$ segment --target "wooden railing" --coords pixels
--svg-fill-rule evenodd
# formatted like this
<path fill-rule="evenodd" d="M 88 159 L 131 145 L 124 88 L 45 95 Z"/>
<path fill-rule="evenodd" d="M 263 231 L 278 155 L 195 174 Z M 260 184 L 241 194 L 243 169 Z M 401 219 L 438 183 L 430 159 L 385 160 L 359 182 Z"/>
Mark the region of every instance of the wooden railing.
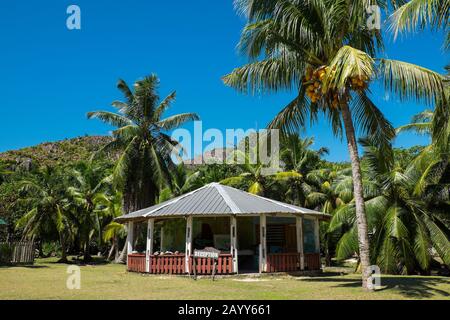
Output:
<path fill-rule="evenodd" d="M 172 255 L 152 255 L 150 258 L 150 273 L 157 274 L 185 274 L 185 256 L 186 255 L 182 254 Z"/>
<path fill-rule="evenodd" d="M 230 274 L 234 273 L 233 266 L 233 259 L 231 254 L 220 254 L 217 263 L 216 274 Z M 196 258 L 196 274 L 212 274 L 214 263 L 212 259 L 204 258 Z M 193 275 L 194 269 L 193 256 L 190 259 L 190 271 Z"/>
<path fill-rule="evenodd" d="M 142 273 L 146 272 L 145 264 L 146 262 L 146 258 L 145 254 L 128 254 L 128 261 L 127 265 L 128 271 L 137 272 L 142 272 Z"/>
<path fill-rule="evenodd" d="M 150 256 L 150 265 L 149 272 L 153 274 L 185 274 L 185 254 L 178 254 L 176 255 L 154 255 Z M 145 254 L 128 254 L 128 271 L 146 273 L 145 266 L 146 259 Z M 217 264 L 216 274 L 233 274 L 233 262 L 231 254 L 220 254 Z M 196 273 L 201 275 L 212 274 L 214 260 L 205 258 L 196 258 Z M 193 256 L 190 259 L 190 271 L 192 275 L 194 270 Z"/>
<path fill-rule="evenodd" d="M 305 252 L 304 257 L 305 270 L 319 270 L 321 269 L 320 254 L 318 253 L 306 253 Z"/>
<path fill-rule="evenodd" d="M 267 255 L 267 272 L 284 272 L 295 271 L 300 270 L 300 253 L 272 253 Z"/>
<path fill-rule="evenodd" d="M 267 272 L 285 272 L 300 271 L 300 253 L 273 253 L 267 255 Z M 320 270 L 320 253 L 308 253 L 304 255 L 304 270 Z"/>

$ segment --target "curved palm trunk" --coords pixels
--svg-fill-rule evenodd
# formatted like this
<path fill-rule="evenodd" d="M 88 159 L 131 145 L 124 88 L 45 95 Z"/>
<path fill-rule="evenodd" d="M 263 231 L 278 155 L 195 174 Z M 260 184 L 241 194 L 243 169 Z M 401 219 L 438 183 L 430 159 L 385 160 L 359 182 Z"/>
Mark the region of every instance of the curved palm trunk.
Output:
<path fill-rule="evenodd" d="M 127 241 L 125 241 L 125 242 L 119 256 L 115 259 L 115 263 L 126 263 L 127 253 Z"/>
<path fill-rule="evenodd" d="M 354 187 L 354 193 L 356 212 L 357 228 L 358 234 L 359 252 L 362 274 L 362 284 L 363 288 L 368 289 L 367 282 L 370 272 L 369 268 L 370 264 L 370 254 L 368 234 L 368 229 L 364 203 L 362 180 L 360 165 L 354 128 L 350 110 L 347 104 L 342 104 L 342 114 L 346 133 L 347 143 L 351 161 L 353 183 Z"/>

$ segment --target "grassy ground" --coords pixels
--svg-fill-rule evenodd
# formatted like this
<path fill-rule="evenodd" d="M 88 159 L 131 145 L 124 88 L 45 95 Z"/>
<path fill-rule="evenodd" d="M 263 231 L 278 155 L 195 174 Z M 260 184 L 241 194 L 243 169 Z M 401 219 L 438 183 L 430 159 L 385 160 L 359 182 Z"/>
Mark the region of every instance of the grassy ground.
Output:
<path fill-rule="evenodd" d="M 355 274 L 344 274 L 351 269 L 340 269 L 334 268 L 326 269 L 322 275 L 314 277 L 272 276 L 266 276 L 259 278 L 251 278 L 239 277 L 218 279 L 214 283 L 209 279 L 200 279 L 196 281 L 182 277 L 152 276 L 126 272 L 124 265 L 102 264 L 81 266 L 81 290 L 69 290 L 66 286 L 67 276 L 67 265 L 57 264 L 54 259 L 40 259 L 34 266 L 26 267 L 0 267 L 0 299 L 450 299 L 450 278 L 440 277 L 398 276 L 382 276 L 382 289 L 373 293 L 365 292 L 360 288 L 360 276 Z"/>

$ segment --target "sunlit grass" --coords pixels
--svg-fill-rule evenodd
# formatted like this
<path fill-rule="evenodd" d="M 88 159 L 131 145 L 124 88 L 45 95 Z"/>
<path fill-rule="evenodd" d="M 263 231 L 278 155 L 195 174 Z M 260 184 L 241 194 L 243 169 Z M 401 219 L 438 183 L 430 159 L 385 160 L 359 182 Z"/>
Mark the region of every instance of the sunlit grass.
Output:
<path fill-rule="evenodd" d="M 69 290 L 66 286 L 67 276 L 67 265 L 54 263 L 56 259 L 37 260 L 35 266 L 25 267 L 0 267 L 0 299 L 303 299 L 450 299 L 450 278 L 441 277 L 399 276 L 383 276 L 382 281 L 382 289 L 373 293 L 363 291 L 360 287 L 360 276 L 356 274 L 346 274 L 341 272 L 351 270 L 350 268 L 342 269 L 333 268 L 327 269 L 323 275 L 314 277 L 266 276 L 249 280 L 243 277 L 221 278 L 213 282 L 208 278 L 200 279 L 196 281 L 187 277 L 165 276 L 152 276 L 126 272 L 124 265 L 102 264 L 81 266 L 81 290 Z"/>

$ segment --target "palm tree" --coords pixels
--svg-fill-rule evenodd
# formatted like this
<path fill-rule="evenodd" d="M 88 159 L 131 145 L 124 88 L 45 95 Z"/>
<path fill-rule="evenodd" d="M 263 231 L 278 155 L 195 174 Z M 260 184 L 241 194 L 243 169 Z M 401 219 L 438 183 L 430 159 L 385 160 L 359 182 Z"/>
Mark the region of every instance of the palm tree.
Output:
<path fill-rule="evenodd" d="M 45 167 L 28 179 L 25 179 L 20 182 L 20 192 L 24 193 L 24 201 L 32 208 L 16 222 L 16 229 L 23 229 L 23 234 L 24 238 L 33 238 L 48 234 L 57 233 L 59 237 L 59 242 L 61 246 L 61 258 L 59 262 L 67 263 L 67 253 L 66 244 L 68 239 L 67 235 L 70 231 L 70 222 L 64 209 L 65 205 L 65 200 L 63 187 L 62 183 L 63 179 L 61 175 L 53 169 L 49 167 Z"/>
<path fill-rule="evenodd" d="M 421 135 L 431 135 L 432 129 L 432 121 L 434 117 L 434 112 L 427 109 L 412 117 L 411 123 L 401 126 L 396 129 L 396 133 L 399 134 L 405 132 L 409 132 L 411 131 Z"/>
<path fill-rule="evenodd" d="M 175 99 L 177 93 L 173 92 L 161 101 L 157 93 L 159 81 L 156 75 L 151 75 L 134 83 L 134 93 L 123 80 L 119 80 L 118 89 L 125 95 L 125 102 L 116 101 L 111 104 L 118 109 L 118 113 L 99 111 L 88 113 L 88 118 L 97 118 L 118 128 L 113 131 L 114 140 L 100 151 L 105 152 L 118 149 L 123 151 L 115 167 L 114 176 L 116 183 L 120 186 L 123 193 L 123 209 L 125 213 L 131 212 L 153 205 L 157 199 L 161 188 L 166 184 L 170 184 L 170 171 L 175 169 L 171 157 L 173 151 L 179 152 L 179 144 L 165 132 L 177 128 L 188 121 L 200 119 L 195 113 L 185 113 L 175 115 L 162 119 L 164 113 Z"/>
<path fill-rule="evenodd" d="M 368 180 L 374 184 L 374 194 L 367 194 L 366 208 L 371 232 L 372 256 L 373 261 L 386 273 L 397 273 L 410 274 L 418 270 L 425 272 L 429 271 L 432 258 L 431 249 L 435 249 L 446 265 L 450 263 L 450 243 L 447 236 L 449 230 L 434 211 L 428 210 L 422 194 L 416 194 L 415 190 L 421 175 L 417 173 L 415 166 L 409 165 L 406 169 L 399 166 L 393 151 L 379 150 L 371 140 L 363 140 L 365 152 L 364 156 L 365 172 Z M 345 228 L 337 247 L 337 259 L 345 258 L 353 254 L 357 249 L 354 209 L 348 208 L 334 215 L 330 224 L 330 232 L 334 231 L 340 228 Z"/>
<path fill-rule="evenodd" d="M 319 167 L 323 155 L 328 154 L 329 150 L 326 148 L 321 148 L 317 151 L 310 149 L 314 142 L 314 138 L 309 138 L 303 139 L 297 134 L 291 134 L 283 137 L 282 136 L 280 157 L 285 171 L 276 173 L 275 175 L 275 179 L 280 181 L 287 182 L 288 187 L 285 196 L 294 204 L 300 206 L 306 206 L 306 197 L 313 191 L 311 184 L 307 179 L 308 174 Z"/>
<path fill-rule="evenodd" d="M 407 63 L 393 60 L 372 58 L 382 46 L 382 39 L 379 30 L 369 30 L 366 24 L 366 1 L 354 1 L 324 0 L 320 1 L 284 0 L 237 0 L 236 3 L 240 11 L 246 15 L 248 22 L 243 31 L 239 47 L 250 59 L 250 63 L 235 70 L 223 78 L 226 84 L 241 91 L 260 92 L 272 92 L 284 90 L 295 90 L 297 94 L 296 98 L 286 106 L 270 124 L 269 128 L 277 128 L 291 132 L 304 126 L 308 118 L 316 122 L 319 113 L 323 113 L 330 122 L 334 133 L 340 137 L 345 133 L 352 167 L 358 234 L 359 249 L 362 271 L 362 285 L 366 289 L 370 266 L 369 241 L 364 204 L 362 178 L 358 153 L 355 126 L 361 133 L 373 137 L 380 146 L 387 146 L 395 133 L 393 128 L 370 98 L 369 82 L 381 78 L 385 88 L 397 94 L 402 100 L 410 98 L 430 103 L 443 96 L 443 78 L 438 73 Z"/>
<path fill-rule="evenodd" d="M 441 28 L 447 32 L 445 45 L 447 49 L 450 44 L 450 34 L 448 29 L 449 25 L 450 5 L 450 0 L 411 0 L 398 8 L 390 17 L 391 23 L 391 28 L 394 32 L 396 38 L 400 32 L 412 32 L 418 28 L 423 29 L 428 25 L 435 29 Z"/>
<path fill-rule="evenodd" d="M 115 218 L 122 215 L 122 193 L 112 190 L 109 192 L 103 192 L 96 195 L 94 201 L 96 209 L 95 210 L 97 216 L 109 221 L 100 233 L 104 242 L 112 242 L 107 258 L 107 260 L 111 260 L 114 253 L 115 253 L 115 260 L 117 260 L 119 255 L 119 237 L 126 235 L 126 230 L 125 226 L 112 220 Z"/>
<path fill-rule="evenodd" d="M 180 163 L 175 169 L 171 174 L 172 180 L 172 189 L 169 187 L 167 187 L 161 191 L 159 202 L 162 202 L 174 197 L 178 196 L 198 188 L 203 185 L 202 174 L 199 170 L 192 173 L 189 173 L 184 164 Z"/>
<path fill-rule="evenodd" d="M 77 226 L 81 241 L 83 252 L 83 257 L 84 261 L 91 261 L 90 250 L 90 241 L 95 232 L 100 235 L 101 233 L 101 225 L 98 213 L 96 210 L 96 199 L 102 195 L 102 189 L 105 183 L 104 176 L 105 171 L 103 166 L 89 162 L 79 162 L 71 173 L 73 185 L 67 188 L 67 193 L 70 200 L 65 209 L 72 212 L 74 221 Z"/>

